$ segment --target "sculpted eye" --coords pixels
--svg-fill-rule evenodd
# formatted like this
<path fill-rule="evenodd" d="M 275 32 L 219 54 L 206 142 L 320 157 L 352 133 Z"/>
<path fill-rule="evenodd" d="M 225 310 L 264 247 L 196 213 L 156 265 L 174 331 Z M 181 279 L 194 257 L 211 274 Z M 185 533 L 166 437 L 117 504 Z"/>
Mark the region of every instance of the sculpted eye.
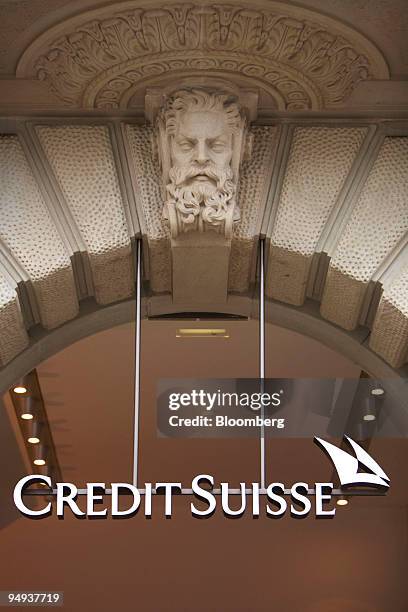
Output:
<path fill-rule="evenodd" d="M 216 152 L 220 152 L 224 151 L 226 146 L 224 142 L 220 141 L 214 141 L 211 146 L 212 150 Z"/>
<path fill-rule="evenodd" d="M 188 151 L 192 149 L 194 145 L 193 144 L 191 141 L 187 140 L 181 140 L 183 141 L 179 141 L 178 144 L 179 148 L 183 151 Z"/>

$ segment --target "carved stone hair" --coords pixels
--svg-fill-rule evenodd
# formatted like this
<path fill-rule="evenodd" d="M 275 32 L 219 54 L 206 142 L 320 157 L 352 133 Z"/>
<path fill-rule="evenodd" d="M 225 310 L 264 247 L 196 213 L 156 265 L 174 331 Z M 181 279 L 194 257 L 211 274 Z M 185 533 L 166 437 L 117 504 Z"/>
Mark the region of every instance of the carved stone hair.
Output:
<path fill-rule="evenodd" d="M 181 115 L 187 112 L 204 111 L 219 111 L 225 113 L 227 124 L 233 133 L 242 129 L 245 119 L 238 104 L 229 95 L 225 94 L 210 93 L 204 90 L 193 89 L 191 90 L 181 90 L 174 93 L 161 111 L 159 116 L 159 120 L 163 125 L 168 135 L 174 135 Z"/>

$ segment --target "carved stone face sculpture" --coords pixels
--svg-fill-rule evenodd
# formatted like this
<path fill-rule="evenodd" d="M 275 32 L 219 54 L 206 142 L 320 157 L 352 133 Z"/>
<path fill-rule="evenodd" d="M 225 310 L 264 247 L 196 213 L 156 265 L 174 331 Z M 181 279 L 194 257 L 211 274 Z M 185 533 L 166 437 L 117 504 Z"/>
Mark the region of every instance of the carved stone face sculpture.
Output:
<path fill-rule="evenodd" d="M 204 231 L 211 228 L 223 233 L 239 216 L 235 200 L 236 188 L 246 121 L 237 103 L 230 100 L 228 95 L 208 93 L 204 90 L 181 90 L 173 95 L 159 115 L 158 126 L 159 147 L 166 198 L 163 214 L 170 224 L 173 235 L 190 230 Z"/>

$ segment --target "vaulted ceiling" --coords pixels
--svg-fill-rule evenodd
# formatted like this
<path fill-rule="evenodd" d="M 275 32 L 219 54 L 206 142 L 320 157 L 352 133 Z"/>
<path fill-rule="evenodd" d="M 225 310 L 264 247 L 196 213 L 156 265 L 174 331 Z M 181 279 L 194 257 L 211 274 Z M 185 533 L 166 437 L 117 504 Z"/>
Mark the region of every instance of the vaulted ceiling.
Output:
<path fill-rule="evenodd" d="M 317 320 L 346 331 L 359 343 L 364 343 L 395 369 L 404 366 L 408 356 L 408 56 L 403 29 L 403 2 L 376 3 L 377 13 L 364 3 L 307 1 L 301 3 L 257 2 L 249 9 L 231 1 L 226 5 L 129 1 L 102 6 L 102 2 L 56 2 L 13 2 L 0 27 L 0 69 L 3 75 L 0 104 L 0 362 L 4 367 L 42 336 L 78 318 L 85 307 L 96 310 L 134 297 L 135 239 L 142 236 L 146 287 L 146 312 L 153 314 L 191 310 L 221 311 L 252 316 L 258 237 L 267 238 L 267 296 L 271 304 L 285 304 L 291 312 L 313 308 Z M 232 88 L 247 88 L 258 91 L 258 116 L 251 129 L 254 139 L 252 157 L 242 167 L 239 189 L 240 222 L 234 229 L 229 267 L 228 294 L 225 304 L 173 304 L 172 297 L 171 246 L 167 227 L 162 222 L 159 171 L 151 151 L 151 127 L 144 115 L 146 95 L 159 86 L 166 90 L 192 80 L 218 82 Z"/>

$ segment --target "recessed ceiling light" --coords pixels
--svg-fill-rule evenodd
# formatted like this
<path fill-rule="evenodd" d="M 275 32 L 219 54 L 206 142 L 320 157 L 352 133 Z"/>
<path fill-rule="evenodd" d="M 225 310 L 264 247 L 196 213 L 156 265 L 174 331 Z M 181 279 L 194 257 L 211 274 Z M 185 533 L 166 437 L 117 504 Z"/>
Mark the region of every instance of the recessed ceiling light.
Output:
<path fill-rule="evenodd" d="M 35 401 L 32 396 L 22 397 L 19 401 L 19 405 L 20 415 L 22 419 L 28 420 L 33 419 L 35 412 Z"/>
<path fill-rule="evenodd" d="M 17 386 L 13 388 L 14 393 L 19 394 L 23 394 L 27 393 L 27 388 L 24 386 Z"/>
<path fill-rule="evenodd" d="M 348 501 L 345 497 L 340 497 L 336 502 L 338 506 L 344 506 L 348 505 L 349 502 Z"/>
<path fill-rule="evenodd" d="M 35 420 L 30 423 L 27 441 L 31 444 L 38 444 L 40 441 L 42 425 L 42 423 L 37 420 Z"/>
<path fill-rule="evenodd" d="M 363 420 L 366 422 L 371 422 L 376 420 L 376 416 L 373 414 L 367 414 L 363 416 Z"/>
<path fill-rule="evenodd" d="M 47 452 L 43 445 L 44 444 L 36 444 L 33 449 L 33 453 L 34 459 L 33 461 L 34 465 L 39 466 L 44 466 L 46 463 Z"/>
<path fill-rule="evenodd" d="M 373 388 L 371 391 L 371 395 L 377 396 L 381 396 L 385 394 L 385 392 L 383 388 L 377 387 L 379 388 Z"/>

